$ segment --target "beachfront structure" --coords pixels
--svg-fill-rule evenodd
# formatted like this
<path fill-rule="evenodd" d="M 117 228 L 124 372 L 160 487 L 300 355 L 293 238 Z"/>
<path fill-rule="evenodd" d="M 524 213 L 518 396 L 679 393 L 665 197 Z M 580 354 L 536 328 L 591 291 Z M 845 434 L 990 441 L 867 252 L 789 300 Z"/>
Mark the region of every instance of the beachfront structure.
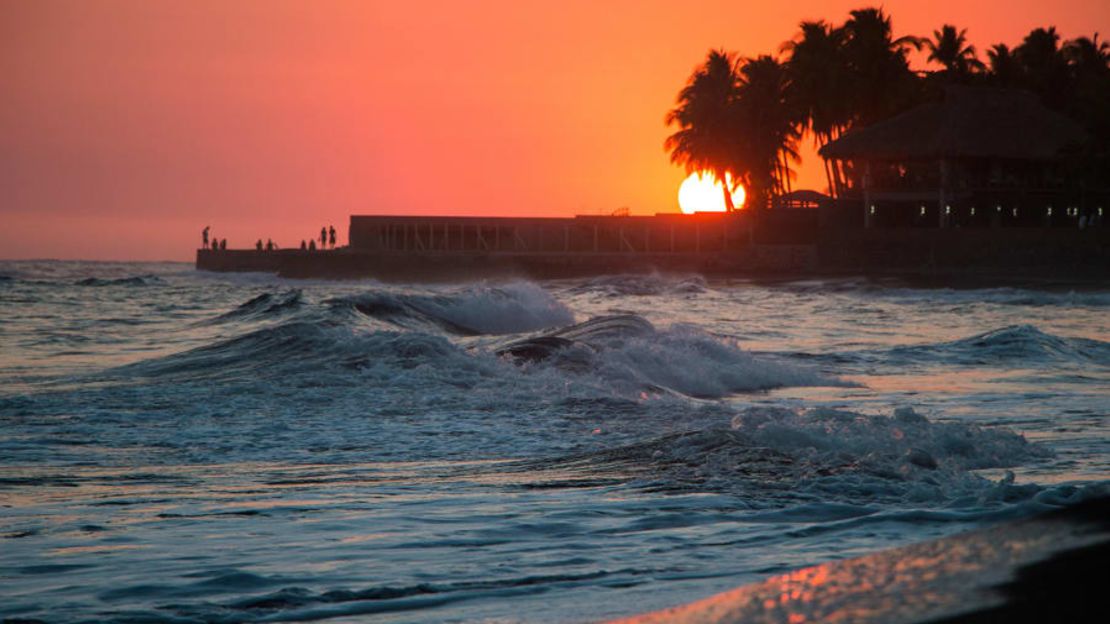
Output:
<path fill-rule="evenodd" d="M 736 249 L 747 242 L 747 220 L 732 218 L 723 213 L 701 213 L 696 215 L 660 214 L 653 216 L 579 216 L 570 218 L 351 215 L 349 232 L 351 249 L 370 252 L 421 252 L 430 254 L 471 252 L 520 255 L 544 253 L 633 254 L 663 254 L 723 252 Z"/>
<path fill-rule="evenodd" d="M 941 101 L 928 103 L 891 118 L 851 132 L 821 148 L 819 155 L 854 173 L 856 187 L 834 189 L 839 198 L 853 200 L 865 227 L 957 227 L 998 225 L 1057 226 L 1101 221 L 1106 194 L 1098 189 L 1085 189 L 1067 174 L 1067 158 L 1087 140 L 1084 130 L 1071 120 L 1045 107 L 1032 93 L 1009 89 L 948 86 Z"/>

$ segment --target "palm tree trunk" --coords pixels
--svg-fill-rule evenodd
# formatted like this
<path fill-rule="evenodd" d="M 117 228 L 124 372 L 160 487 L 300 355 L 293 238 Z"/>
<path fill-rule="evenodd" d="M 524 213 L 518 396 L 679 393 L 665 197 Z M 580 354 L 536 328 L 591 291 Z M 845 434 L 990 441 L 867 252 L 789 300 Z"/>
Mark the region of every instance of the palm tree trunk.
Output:
<path fill-rule="evenodd" d="M 781 151 L 785 188 L 785 193 L 788 194 L 792 192 L 791 170 L 790 170 L 788 158 L 786 151 Z"/>
<path fill-rule="evenodd" d="M 827 185 L 826 189 L 829 195 L 833 197 L 836 197 L 835 189 L 833 185 L 831 172 L 828 159 L 823 159 L 824 169 L 826 177 Z"/>
<path fill-rule="evenodd" d="M 833 184 L 832 175 L 828 159 L 822 157 L 824 170 L 826 177 L 826 191 L 830 196 L 835 197 L 836 195 L 836 190 Z M 825 133 L 815 133 L 818 145 L 818 151 L 826 145 L 829 141 L 829 135 Z"/>

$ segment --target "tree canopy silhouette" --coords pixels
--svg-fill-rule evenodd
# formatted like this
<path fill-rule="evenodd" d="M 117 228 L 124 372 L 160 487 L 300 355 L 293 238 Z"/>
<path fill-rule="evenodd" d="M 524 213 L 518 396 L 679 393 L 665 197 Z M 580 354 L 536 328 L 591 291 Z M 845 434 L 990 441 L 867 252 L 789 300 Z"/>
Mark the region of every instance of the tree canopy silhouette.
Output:
<path fill-rule="evenodd" d="M 941 29 L 934 31 L 933 38 L 924 41 L 925 48 L 929 50 L 928 60 L 942 65 L 947 78 L 952 81 L 962 82 L 967 80 L 973 72 L 979 72 L 985 70 L 985 65 L 978 59 L 975 47 L 967 42 L 967 29 L 958 30 L 952 24 L 944 24 Z"/>
<path fill-rule="evenodd" d="M 666 139 L 665 147 L 671 154 L 672 162 L 682 165 L 687 172 L 710 172 L 723 188 L 726 208 L 730 211 L 734 210 L 731 193 L 740 180 L 737 127 L 735 118 L 739 79 L 733 55 L 722 50 L 711 50 L 703 65 L 698 67 L 678 96 L 675 108 L 666 115 L 666 125 L 677 125 L 679 129 Z"/>
<path fill-rule="evenodd" d="M 986 64 L 981 60 L 966 30 L 944 23 L 927 38 L 894 35 L 891 17 L 880 8 L 869 7 L 851 11 L 840 26 L 823 21 L 801 21 L 797 35 L 782 45 L 783 61 L 765 55 L 745 60 L 724 50 L 713 50 L 691 76 L 665 121 L 678 129 L 664 142 L 673 162 L 683 165 L 688 172 L 707 171 L 727 186 L 744 183 L 752 205 L 766 206 L 770 197 L 790 190 L 791 164 L 799 162 L 797 145 L 805 134 L 821 147 L 852 129 L 867 126 L 939 97 L 943 86 L 952 83 L 1024 89 L 1035 93 L 1044 104 L 1084 125 L 1092 139 L 1083 154 L 1076 157 L 1090 184 L 1105 187 L 1110 179 L 1110 43 L 1100 40 L 1097 33 L 1062 42 L 1054 26 L 1033 29 L 1015 48 L 1000 42 L 986 48 Z M 829 189 L 856 186 L 859 177 L 843 163 L 825 163 Z M 942 67 L 939 71 L 913 71 L 908 63 L 909 52 L 926 49 L 928 63 Z M 725 189 L 726 205 L 732 210 L 730 188 Z"/>

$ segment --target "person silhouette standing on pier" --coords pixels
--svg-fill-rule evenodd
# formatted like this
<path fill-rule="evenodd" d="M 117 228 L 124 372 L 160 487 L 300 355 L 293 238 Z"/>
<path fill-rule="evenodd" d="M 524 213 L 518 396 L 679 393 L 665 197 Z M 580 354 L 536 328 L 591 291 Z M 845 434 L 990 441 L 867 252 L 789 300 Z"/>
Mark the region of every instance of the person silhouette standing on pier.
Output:
<path fill-rule="evenodd" d="M 320 244 L 320 248 L 322 249 L 326 247 L 327 235 L 326 227 L 322 227 L 320 233 L 320 238 L 319 236 Z"/>
<path fill-rule="evenodd" d="M 202 249 L 209 249 L 209 238 L 210 226 L 206 226 L 202 232 Z"/>
<path fill-rule="evenodd" d="M 334 250 L 336 243 L 336 231 L 334 226 L 329 226 L 328 233 L 329 243 L 329 247 Z"/>

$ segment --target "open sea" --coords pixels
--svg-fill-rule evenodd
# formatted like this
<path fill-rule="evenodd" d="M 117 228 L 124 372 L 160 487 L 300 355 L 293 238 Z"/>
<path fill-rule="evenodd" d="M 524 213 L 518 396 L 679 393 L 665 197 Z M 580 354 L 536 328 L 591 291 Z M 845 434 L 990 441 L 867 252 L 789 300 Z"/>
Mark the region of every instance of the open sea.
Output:
<path fill-rule="evenodd" d="M 377 622 L 587 622 L 680 604 L 794 568 L 943 536 L 1105 494 L 1110 484 L 1110 288 L 917 288 L 900 282 L 853 279 L 765 282 L 651 274 L 540 282 L 506 281 L 428 286 L 358 281 L 292 281 L 264 275 L 199 273 L 188 264 L 0 262 L 0 617 L 55 622 L 250 622 L 372 619 Z"/>

